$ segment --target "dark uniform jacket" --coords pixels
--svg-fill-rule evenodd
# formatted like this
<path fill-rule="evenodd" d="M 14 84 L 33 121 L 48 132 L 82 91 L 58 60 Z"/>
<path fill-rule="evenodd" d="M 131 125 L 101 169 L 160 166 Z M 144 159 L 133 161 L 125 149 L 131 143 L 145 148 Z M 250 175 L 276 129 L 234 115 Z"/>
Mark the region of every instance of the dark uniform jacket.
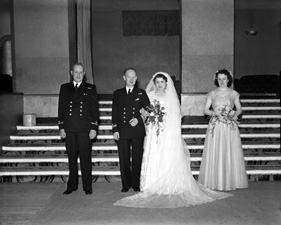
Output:
<path fill-rule="evenodd" d="M 64 84 L 60 88 L 59 100 L 58 117 L 59 129 L 63 129 L 67 132 L 88 132 L 92 129 L 97 131 L 98 127 L 98 120 L 99 116 L 98 105 L 98 99 L 96 89 L 94 85 L 82 82 L 76 92 L 73 82 Z"/>
<path fill-rule="evenodd" d="M 121 139 L 127 139 L 136 138 L 140 137 L 145 136 L 145 130 L 143 121 L 141 117 L 140 111 L 142 108 L 146 109 L 150 104 L 149 98 L 144 90 L 134 87 L 132 93 L 128 95 L 126 91 L 126 87 L 115 91 L 113 96 L 112 117 L 113 129 L 113 133 L 118 131 Z M 128 122 L 133 118 L 138 118 L 138 124 L 133 128 Z"/>

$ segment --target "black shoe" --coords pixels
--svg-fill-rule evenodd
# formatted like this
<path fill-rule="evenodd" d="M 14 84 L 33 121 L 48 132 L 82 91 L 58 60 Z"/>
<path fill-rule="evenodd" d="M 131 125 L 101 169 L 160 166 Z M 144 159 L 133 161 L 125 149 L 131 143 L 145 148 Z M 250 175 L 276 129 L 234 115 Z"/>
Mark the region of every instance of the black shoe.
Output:
<path fill-rule="evenodd" d="M 140 188 L 134 188 L 135 193 L 136 192 L 140 192 Z"/>
<path fill-rule="evenodd" d="M 67 190 L 63 192 L 64 195 L 68 195 L 77 190 L 79 189 L 77 188 L 73 190 L 67 189 L 65 189 Z"/>
<path fill-rule="evenodd" d="M 91 195 L 93 193 L 92 190 L 87 190 L 89 191 L 85 191 L 86 196 L 87 195 Z"/>
<path fill-rule="evenodd" d="M 71 190 L 67 190 L 63 192 L 64 195 L 68 195 L 72 193 L 72 191 Z"/>
<path fill-rule="evenodd" d="M 127 191 L 130 189 L 124 188 L 120 191 L 123 192 L 129 192 Z"/>

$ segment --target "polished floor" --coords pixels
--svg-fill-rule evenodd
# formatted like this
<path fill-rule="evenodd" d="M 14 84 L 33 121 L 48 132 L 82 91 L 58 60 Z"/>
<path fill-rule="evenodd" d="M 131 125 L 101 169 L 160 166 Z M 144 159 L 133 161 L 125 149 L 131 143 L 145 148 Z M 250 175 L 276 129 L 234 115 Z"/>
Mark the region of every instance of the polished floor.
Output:
<path fill-rule="evenodd" d="M 139 225 L 143 224 L 156 225 L 176 225 L 180 224 L 205 225 L 216 225 L 220 224 L 235 225 L 273 225 L 281 224 L 281 182 L 276 181 L 272 182 L 261 181 L 259 182 L 249 182 L 249 189 L 243 189 L 230 192 L 233 196 L 225 199 L 201 205 L 182 208 L 170 209 L 147 209 L 129 208 L 113 206 L 114 202 L 123 197 L 134 194 L 132 190 L 126 193 L 120 193 L 121 186 L 120 183 L 116 183 L 98 182 L 93 184 L 93 195 L 87 195 L 83 192 L 80 185 L 79 190 L 67 196 L 62 194 L 66 186 L 64 183 L 0 183 L 0 224 L 34 224 L 38 225 L 42 224 L 55 225 L 65 224 L 72 225 L 82 225 L 86 224 L 109 225 Z"/>

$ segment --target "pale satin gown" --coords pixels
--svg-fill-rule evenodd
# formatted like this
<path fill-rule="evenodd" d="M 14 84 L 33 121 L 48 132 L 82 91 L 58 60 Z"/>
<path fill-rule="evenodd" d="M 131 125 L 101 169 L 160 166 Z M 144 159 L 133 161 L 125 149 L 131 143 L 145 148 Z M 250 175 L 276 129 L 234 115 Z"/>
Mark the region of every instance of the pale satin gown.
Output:
<path fill-rule="evenodd" d="M 221 190 L 225 191 L 234 190 L 237 188 L 248 188 L 248 179 L 246 173 L 245 165 L 241 141 L 239 129 L 236 124 L 232 127 L 222 122 L 217 121 L 212 134 L 210 132 L 211 125 L 210 122 L 206 134 L 202 159 L 200 167 L 200 172 L 198 181 L 206 187 L 215 190 Z M 215 90 L 210 92 L 207 96 L 212 102 L 212 105 L 214 112 L 227 103 L 233 109 L 235 101 L 239 101 L 239 94 L 233 90 L 228 91 L 228 93 L 224 95 L 219 95 L 217 91 Z"/>
<path fill-rule="evenodd" d="M 130 207 L 151 208 L 167 208 L 186 207 L 192 205 L 198 205 L 231 196 L 230 194 L 213 191 L 204 187 L 193 178 L 190 167 L 190 159 L 189 152 L 185 143 L 181 136 L 180 120 L 179 122 L 179 126 L 175 129 L 165 126 L 168 124 L 164 122 L 163 129 L 157 137 L 156 128 L 151 125 L 147 126 L 147 132 L 144 147 L 141 175 L 141 193 L 119 200 L 114 205 Z M 165 108 L 165 102 L 158 96 L 149 93 L 150 100 L 157 99 Z M 177 123 L 173 118 L 169 118 L 169 115 L 165 114 L 164 119 L 172 122 Z"/>

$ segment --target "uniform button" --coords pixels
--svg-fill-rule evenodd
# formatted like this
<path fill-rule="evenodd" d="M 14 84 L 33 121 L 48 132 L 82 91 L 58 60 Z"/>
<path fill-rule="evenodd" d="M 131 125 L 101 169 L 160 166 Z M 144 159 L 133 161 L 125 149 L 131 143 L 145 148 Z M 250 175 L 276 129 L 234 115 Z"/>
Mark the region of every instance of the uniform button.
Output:
<path fill-rule="evenodd" d="M 126 123 L 126 121 L 123 122 Z"/>
<path fill-rule="evenodd" d="M 69 115 L 71 116 L 73 114 L 70 113 Z"/>
<path fill-rule="evenodd" d="M 79 115 L 82 116 L 82 114 Z"/>
<path fill-rule="evenodd" d="M 79 111 L 82 112 L 82 110 Z"/>
<path fill-rule="evenodd" d="M 132 112 L 132 114 L 135 114 L 135 112 Z"/>
<path fill-rule="evenodd" d="M 126 110 L 126 108 L 123 109 Z"/>
<path fill-rule="evenodd" d="M 72 109 L 69 110 L 72 111 Z"/>
<path fill-rule="evenodd" d="M 135 110 L 135 108 L 132 109 Z"/>
<path fill-rule="evenodd" d="M 83 104 L 83 102 L 79 102 L 82 104 Z"/>
<path fill-rule="evenodd" d="M 72 105 L 69 106 L 72 107 Z"/>
<path fill-rule="evenodd" d="M 81 105 L 80 108 L 83 108 Z"/>
<path fill-rule="evenodd" d="M 72 101 L 69 102 L 72 103 Z"/>
<path fill-rule="evenodd" d="M 127 117 L 124 116 L 123 118 L 125 119 Z"/>

